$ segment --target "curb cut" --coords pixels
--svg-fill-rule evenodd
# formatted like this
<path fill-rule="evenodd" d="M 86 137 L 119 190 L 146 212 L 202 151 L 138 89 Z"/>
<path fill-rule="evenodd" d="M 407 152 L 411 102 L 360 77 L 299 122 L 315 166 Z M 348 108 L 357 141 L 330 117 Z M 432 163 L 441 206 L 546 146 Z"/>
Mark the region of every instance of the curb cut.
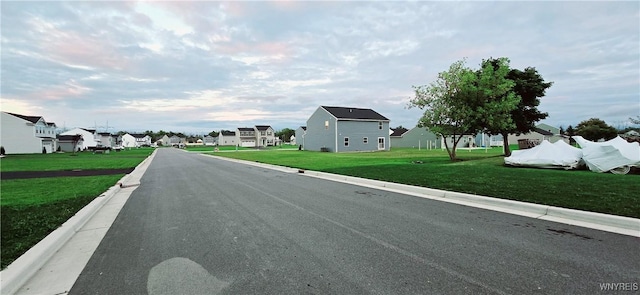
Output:
<path fill-rule="evenodd" d="M 287 167 L 228 158 L 207 154 L 202 156 L 209 156 L 219 159 L 246 164 L 259 167 L 281 171 L 287 173 L 298 173 L 302 175 L 389 191 L 430 199 L 490 210 L 544 220 L 611 232 L 631 236 L 640 237 L 640 219 L 628 217 L 558 207 L 524 202 L 442 190 L 408 185 L 355 177 Z"/>
<path fill-rule="evenodd" d="M 114 185 L 105 192 L 101 194 L 80 210 L 73 216 L 22 255 L 0 272 L 0 278 L 1 294 L 12 294 L 19 290 L 40 268 L 86 224 L 104 205 L 124 187 L 134 186 L 135 182 L 129 181 L 136 178 L 133 175 L 140 177 L 155 155 L 155 149 L 152 154 L 143 160 L 131 173 L 124 176 Z M 139 179 L 137 183 L 139 186 Z"/>

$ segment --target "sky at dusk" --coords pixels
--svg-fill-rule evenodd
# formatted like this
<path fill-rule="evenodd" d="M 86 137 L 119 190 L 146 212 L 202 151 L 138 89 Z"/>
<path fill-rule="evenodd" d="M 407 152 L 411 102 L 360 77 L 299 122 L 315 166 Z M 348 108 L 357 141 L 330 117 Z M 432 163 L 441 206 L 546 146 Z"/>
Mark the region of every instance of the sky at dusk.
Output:
<path fill-rule="evenodd" d="M 467 58 L 467 66 L 477 69 L 482 59 L 504 57 L 511 59 L 511 68 L 535 67 L 545 80 L 554 83 L 541 100 L 540 110 L 550 114 L 542 123 L 565 127 L 596 116 L 614 127 L 630 126 L 628 118 L 640 115 L 640 2 L 517 2 L 373 2 L 278 1 L 268 2 L 161 2 L 141 1 L 21 2 L 1 1 L 1 110 L 26 115 L 41 116 L 61 127 L 93 127 L 110 132 L 160 130 L 198 134 L 257 125 L 272 125 L 276 130 L 301 126 L 320 105 L 366 108 L 374 109 L 391 120 L 390 126 L 414 127 L 423 112 L 418 109 L 407 109 L 413 86 L 429 84 L 455 61 Z"/>

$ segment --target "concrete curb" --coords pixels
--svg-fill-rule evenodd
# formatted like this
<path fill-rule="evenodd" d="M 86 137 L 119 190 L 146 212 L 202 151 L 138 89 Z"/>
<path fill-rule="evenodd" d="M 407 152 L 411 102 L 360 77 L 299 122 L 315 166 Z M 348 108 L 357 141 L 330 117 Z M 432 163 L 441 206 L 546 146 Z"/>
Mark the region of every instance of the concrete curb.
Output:
<path fill-rule="evenodd" d="M 113 186 L 97 197 L 91 202 L 80 210 L 72 217 L 13 262 L 7 268 L 0 272 L 0 294 L 12 294 L 19 290 L 62 246 L 66 243 L 115 195 L 119 192 L 121 188 L 131 186 L 136 182 L 139 184 L 139 179 L 140 178 L 155 155 L 155 151 L 139 164 L 131 173 L 124 176 Z"/>
<path fill-rule="evenodd" d="M 298 173 L 302 175 L 390 191 L 425 198 L 507 213 L 556 222 L 584 227 L 632 236 L 640 237 L 640 219 L 586 211 L 523 202 L 449 191 L 407 185 L 376 180 L 367 179 L 308 170 L 304 170 L 267 164 L 221 157 L 209 154 L 202 156 L 210 156 L 221 159 L 289 173 Z"/>

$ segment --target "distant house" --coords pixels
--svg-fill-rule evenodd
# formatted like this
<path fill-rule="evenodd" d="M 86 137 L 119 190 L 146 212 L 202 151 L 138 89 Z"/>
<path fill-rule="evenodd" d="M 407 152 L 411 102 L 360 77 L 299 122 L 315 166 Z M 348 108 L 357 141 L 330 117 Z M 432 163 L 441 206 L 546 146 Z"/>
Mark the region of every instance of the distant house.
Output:
<path fill-rule="evenodd" d="M 237 128 L 235 134 L 237 138 L 237 141 L 241 147 L 255 147 L 257 146 L 256 141 L 256 130 L 253 128 L 245 127 L 241 127 L 243 128 Z"/>
<path fill-rule="evenodd" d="M 401 128 L 393 129 L 393 132 L 390 136 L 391 147 L 395 148 L 396 147 L 412 148 L 425 149 L 434 149 L 441 148 L 442 143 L 439 136 L 430 131 L 425 128 L 415 127 L 411 129 Z"/>
<path fill-rule="evenodd" d="M 76 128 L 60 133 L 60 135 L 82 135 L 83 139 L 83 144 L 82 149 L 84 150 L 98 146 L 100 142 L 101 137 L 96 131 L 95 129 L 85 128 Z"/>
<path fill-rule="evenodd" d="M 548 125 L 548 124 L 541 123 L 535 126 L 538 128 L 544 130 L 554 135 L 560 134 L 560 130 L 559 128 Z"/>
<path fill-rule="evenodd" d="M 238 144 L 238 140 L 236 137 L 236 132 L 232 131 L 223 130 L 219 132 L 218 141 L 218 145 L 223 146 L 235 146 Z"/>
<path fill-rule="evenodd" d="M 562 139 L 559 135 L 554 137 L 554 134 L 541 128 L 535 127 L 534 130 L 528 133 L 517 135 L 511 133 L 508 137 L 508 144 L 512 145 L 514 144 L 518 144 L 518 140 L 525 139 L 531 140 L 537 142 L 542 142 L 543 140 L 547 140 L 553 143 Z"/>
<path fill-rule="evenodd" d="M 168 135 L 164 134 L 164 135 L 158 138 L 154 141 L 156 145 L 161 146 L 170 146 L 171 144 L 170 139 Z"/>
<path fill-rule="evenodd" d="M 301 146 L 304 150 L 305 142 L 305 138 L 307 127 L 305 126 L 299 126 L 295 131 L 295 143 L 292 143 Z"/>
<path fill-rule="evenodd" d="M 113 137 L 110 133 L 106 132 L 99 132 L 101 133 L 97 133 L 98 140 L 98 144 L 99 146 L 108 147 L 115 147 L 116 145 L 115 141 Z"/>
<path fill-rule="evenodd" d="M 57 148 L 56 129 L 55 123 L 46 121 L 42 116 L 28 116 L 12 113 L 4 112 L 0 112 L 0 146 L 4 147 L 6 154 L 39 153 L 45 152 L 50 153 L 55 152 Z"/>
<path fill-rule="evenodd" d="M 176 135 L 174 135 L 170 137 L 170 144 L 171 146 L 175 146 L 186 145 L 187 141 L 187 139 L 183 137 L 180 137 Z"/>
<path fill-rule="evenodd" d="M 307 121 L 306 125 L 307 129 L 304 138 L 304 144 L 305 150 L 339 152 L 389 150 L 389 119 L 371 109 L 344 107 L 320 106 L 311 116 Z"/>
<path fill-rule="evenodd" d="M 75 135 L 59 135 L 57 136 L 58 144 L 60 151 L 67 152 L 78 152 L 83 150 L 83 140 L 82 135 L 77 134 Z"/>
<path fill-rule="evenodd" d="M 203 142 L 205 146 L 212 146 L 216 144 L 217 137 L 213 137 L 209 135 L 207 135 L 203 137 Z"/>
<path fill-rule="evenodd" d="M 257 145 L 259 147 L 272 146 L 276 145 L 276 140 L 275 131 L 271 126 L 267 125 L 256 125 L 255 127 L 256 131 Z"/>
<path fill-rule="evenodd" d="M 128 133 L 122 136 L 122 146 L 125 147 L 132 147 L 151 146 L 152 142 L 151 143 L 151 138 L 149 135 L 143 134 L 130 134 Z"/>

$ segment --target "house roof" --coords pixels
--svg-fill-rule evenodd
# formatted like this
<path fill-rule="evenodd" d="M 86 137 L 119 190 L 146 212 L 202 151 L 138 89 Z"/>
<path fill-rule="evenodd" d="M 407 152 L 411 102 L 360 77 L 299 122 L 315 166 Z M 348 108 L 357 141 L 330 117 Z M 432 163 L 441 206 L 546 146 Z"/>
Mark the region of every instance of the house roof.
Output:
<path fill-rule="evenodd" d="M 32 123 L 36 123 L 43 117 L 39 116 L 28 116 L 12 113 L 6 112 L 6 113 L 22 119 L 28 121 Z"/>
<path fill-rule="evenodd" d="M 80 141 L 81 139 L 82 141 L 82 135 L 77 134 L 75 135 L 57 135 L 57 139 L 63 141 L 68 141 L 75 140 L 78 136 Z"/>
<path fill-rule="evenodd" d="M 96 129 L 86 128 L 79 128 L 81 129 L 91 133 L 95 133 L 96 131 Z"/>
<path fill-rule="evenodd" d="M 305 132 L 307 129 L 307 127 L 305 126 L 300 126 L 300 128 L 302 128 Z"/>
<path fill-rule="evenodd" d="M 375 111 L 371 109 L 367 109 L 347 107 L 340 107 L 324 106 L 320 106 L 336 118 L 341 119 L 362 120 L 389 121 L 389 119 L 383 116 Z"/>
<path fill-rule="evenodd" d="M 399 137 L 401 136 L 405 133 L 409 131 L 408 129 L 401 127 L 399 128 L 392 128 L 393 132 L 390 136 L 393 137 Z"/>
<path fill-rule="evenodd" d="M 535 133 L 536 132 L 546 136 L 553 136 L 553 133 L 543 129 L 536 127 L 534 129 Z"/>
<path fill-rule="evenodd" d="M 146 134 L 129 134 L 135 138 L 143 138 L 147 136 Z"/>
<path fill-rule="evenodd" d="M 270 128 L 272 127 L 268 125 L 257 125 L 255 126 L 257 130 L 261 131 L 265 131 Z"/>
<path fill-rule="evenodd" d="M 47 125 L 51 127 L 55 127 L 57 125 L 53 122 L 47 122 Z"/>
<path fill-rule="evenodd" d="M 238 128 L 239 131 L 255 131 L 254 128 L 242 127 L 243 128 Z"/>
<path fill-rule="evenodd" d="M 233 131 L 229 131 L 223 130 L 225 131 L 221 131 L 220 134 L 222 134 L 224 136 L 235 136 L 235 132 Z"/>
<path fill-rule="evenodd" d="M 97 134 L 105 136 L 109 136 L 112 135 L 108 132 L 101 132 Z"/>

